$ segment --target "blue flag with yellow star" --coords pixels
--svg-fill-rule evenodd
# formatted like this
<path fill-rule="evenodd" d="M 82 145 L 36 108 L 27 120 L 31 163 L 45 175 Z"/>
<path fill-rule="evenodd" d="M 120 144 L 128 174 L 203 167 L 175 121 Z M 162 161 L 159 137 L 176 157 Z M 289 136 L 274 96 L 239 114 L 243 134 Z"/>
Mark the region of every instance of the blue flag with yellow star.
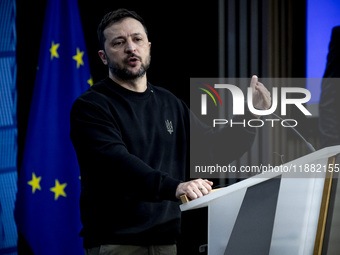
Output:
<path fill-rule="evenodd" d="M 74 255 L 83 254 L 82 241 L 79 235 L 81 227 L 79 208 L 80 184 L 80 175 L 76 155 L 69 137 L 70 129 L 69 117 L 72 104 L 76 98 L 84 92 L 92 83 L 79 12 L 76 0 L 48 0 L 46 10 L 40 50 L 39 61 L 31 107 L 22 164 L 19 175 L 15 217 L 18 229 L 28 243 L 35 255 Z"/>

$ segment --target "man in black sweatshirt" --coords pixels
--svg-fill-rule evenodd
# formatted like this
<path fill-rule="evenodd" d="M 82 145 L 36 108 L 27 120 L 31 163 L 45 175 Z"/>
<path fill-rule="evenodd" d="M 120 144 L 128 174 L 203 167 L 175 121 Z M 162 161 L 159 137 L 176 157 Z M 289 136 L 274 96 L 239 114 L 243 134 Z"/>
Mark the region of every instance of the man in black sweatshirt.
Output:
<path fill-rule="evenodd" d="M 71 113 L 71 138 L 76 151 L 81 173 L 81 192 L 80 205 L 83 228 L 80 234 L 83 238 L 84 247 L 87 254 L 118 254 L 122 255 L 137 254 L 176 254 L 176 242 L 180 228 L 180 214 L 178 198 L 185 193 L 192 200 L 205 195 L 211 191 L 212 182 L 200 179 L 185 182 L 185 174 L 187 165 L 190 130 L 191 126 L 200 125 L 196 119 L 192 118 L 187 106 L 167 90 L 152 85 L 147 81 L 146 72 L 150 64 L 150 50 L 151 44 L 148 40 L 147 30 L 143 21 L 136 13 L 124 9 L 120 9 L 104 16 L 98 28 L 98 36 L 101 47 L 99 54 L 102 61 L 110 69 L 108 77 L 94 85 L 74 102 Z M 240 137 L 240 142 L 236 153 L 231 153 L 233 157 L 242 155 L 252 144 L 255 134 L 254 129 L 241 128 L 230 129 L 230 137 Z M 270 94 L 260 82 L 254 85 L 255 99 L 265 108 L 270 106 Z"/>

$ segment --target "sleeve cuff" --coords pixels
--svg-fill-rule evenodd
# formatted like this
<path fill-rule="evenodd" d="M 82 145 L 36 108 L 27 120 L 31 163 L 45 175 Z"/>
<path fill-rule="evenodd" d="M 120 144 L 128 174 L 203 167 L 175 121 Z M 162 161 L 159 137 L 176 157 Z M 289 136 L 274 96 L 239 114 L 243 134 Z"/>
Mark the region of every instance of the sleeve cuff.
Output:
<path fill-rule="evenodd" d="M 176 192 L 178 185 L 182 182 L 179 180 L 175 179 L 168 176 L 166 176 L 163 182 L 162 187 L 159 194 L 161 196 L 159 197 L 161 200 L 165 200 L 178 201 L 178 199 L 176 197 Z"/>

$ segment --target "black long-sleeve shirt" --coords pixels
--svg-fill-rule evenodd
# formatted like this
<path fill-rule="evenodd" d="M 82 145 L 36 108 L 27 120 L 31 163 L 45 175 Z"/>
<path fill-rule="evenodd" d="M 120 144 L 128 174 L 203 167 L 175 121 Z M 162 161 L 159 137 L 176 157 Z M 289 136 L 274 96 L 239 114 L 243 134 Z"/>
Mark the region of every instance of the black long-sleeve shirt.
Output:
<path fill-rule="evenodd" d="M 76 100 L 71 111 L 71 139 L 76 151 L 81 173 L 81 192 L 80 205 L 83 228 L 80 235 L 84 237 L 84 247 L 91 247 L 103 244 L 127 244 L 131 245 L 172 244 L 176 242 L 180 226 L 180 210 L 175 195 L 178 184 L 185 179 L 189 155 L 188 151 L 190 134 L 190 112 L 186 105 L 167 90 L 147 84 L 147 90 L 142 93 L 130 91 L 113 82 L 109 77 L 93 86 Z M 245 142 L 238 147 L 239 153 L 232 153 L 233 157 L 242 155 L 251 144 L 255 135 L 254 131 L 236 127 L 230 135 L 241 137 Z"/>

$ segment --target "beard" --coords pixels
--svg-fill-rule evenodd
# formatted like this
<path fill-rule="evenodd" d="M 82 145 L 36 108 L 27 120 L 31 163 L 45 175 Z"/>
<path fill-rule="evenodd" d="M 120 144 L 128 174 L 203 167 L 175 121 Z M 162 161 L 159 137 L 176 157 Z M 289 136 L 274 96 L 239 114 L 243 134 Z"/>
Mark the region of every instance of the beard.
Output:
<path fill-rule="evenodd" d="M 145 75 L 150 65 L 151 59 L 151 55 L 149 54 L 148 58 L 146 62 L 147 63 L 142 63 L 141 58 L 133 54 L 126 58 L 126 62 L 129 57 L 137 57 L 141 62 L 141 66 L 137 72 L 133 72 L 124 67 L 120 66 L 116 61 L 112 60 L 112 61 L 108 59 L 108 64 L 110 72 L 116 77 L 121 80 L 127 81 L 130 80 L 134 80 L 141 77 Z"/>

